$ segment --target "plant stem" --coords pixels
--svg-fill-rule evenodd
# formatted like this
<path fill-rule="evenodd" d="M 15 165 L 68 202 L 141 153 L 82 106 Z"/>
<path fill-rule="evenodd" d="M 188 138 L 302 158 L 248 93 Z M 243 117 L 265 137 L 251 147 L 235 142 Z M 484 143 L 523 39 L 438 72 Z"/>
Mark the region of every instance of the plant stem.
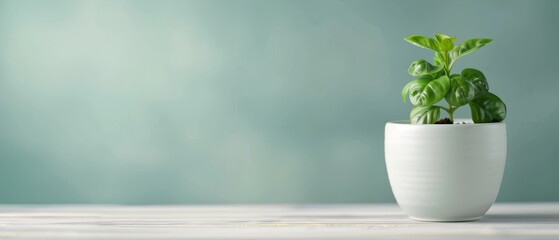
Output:
<path fill-rule="evenodd" d="M 449 53 L 447 52 L 445 52 L 441 55 L 443 56 L 444 68 L 446 76 L 450 79 L 450 73 L 452 66 L 452 62 L 451 64 Z M 453 120 L 453 115 L 454 111 L 459 107 L 453 107 L 449 102 L 448 107 L 449 108 L 442 108 L 447 111 L 448 115 L 449 118 L 451 122 L 455 122 Z"/>
<path fill-rule="evenodd" d="M 441 109 L 447 112 L 450 120 L 451 121 L 453 122 L 453 115 L 454 111 L 459 107 L 453 107 L 453 106 L 449 104 L 449 107 L 447 108 L 441 106 L 437 106 Z"/>
<path fill-rule="evenodd" d="M 458 108 L 453 108 L 449 103 L 449 111 L 447 111 L 449 116 L 450 121 L 453 122 L 453 115 L 454 111 Z"/>

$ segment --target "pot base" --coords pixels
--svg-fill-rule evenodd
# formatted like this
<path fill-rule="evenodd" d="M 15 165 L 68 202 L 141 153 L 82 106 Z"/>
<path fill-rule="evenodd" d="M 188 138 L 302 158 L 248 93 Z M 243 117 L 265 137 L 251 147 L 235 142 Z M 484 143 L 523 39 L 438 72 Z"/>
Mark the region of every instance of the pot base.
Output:
<path fill-rule="evenodd" d="M 467 222 L 480 220 L 483 216 L 474 217 L 466 218 L 454 218 L 444 219 L 426 218 L 422 218 L 418 217 L 408 216 L 410 220 L 425 222 Z"/>

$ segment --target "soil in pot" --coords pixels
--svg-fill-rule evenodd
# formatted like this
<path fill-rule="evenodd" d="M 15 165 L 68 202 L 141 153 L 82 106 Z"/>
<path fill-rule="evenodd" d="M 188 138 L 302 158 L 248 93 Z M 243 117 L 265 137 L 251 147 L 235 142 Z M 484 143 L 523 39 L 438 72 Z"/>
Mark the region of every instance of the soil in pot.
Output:
<path fill-rule="evenodd" d="M 443 118 L 445 119 L 441 119 L 434 123 L 437 124 L 470 124 L 464 121 L 457 122 L 455 123 L 448 118 Z"/>
<path fill-rule="evenodd" d="M 452 122 L 449 118 L 443 118 L 445 119 L 441 119 L 434 123 L 437 124 L 453 124 L 453 120 Z"/>

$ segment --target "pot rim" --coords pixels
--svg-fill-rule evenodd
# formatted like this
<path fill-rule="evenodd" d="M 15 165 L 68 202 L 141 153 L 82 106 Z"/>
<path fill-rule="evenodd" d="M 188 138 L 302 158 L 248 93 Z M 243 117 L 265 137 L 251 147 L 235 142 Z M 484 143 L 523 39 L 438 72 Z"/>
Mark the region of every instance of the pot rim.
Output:
<path fill-rule="evenodd" d="M 466 124 L 456 124 L 458 123 L 450 124 L 412 124 L 407 120 L 399 120 L 389 121 L 385 124 L 404 125 L 408 126 L 425 127 L 472 127 L 477 126 L 498 125 L 506 125 L 506 123 L 504 122 L 481 123 L 473 123 L 472 119 L 461 118 L 457 118 L 459 119 L 454 119 L 455 122 L 466 122 Z"/>

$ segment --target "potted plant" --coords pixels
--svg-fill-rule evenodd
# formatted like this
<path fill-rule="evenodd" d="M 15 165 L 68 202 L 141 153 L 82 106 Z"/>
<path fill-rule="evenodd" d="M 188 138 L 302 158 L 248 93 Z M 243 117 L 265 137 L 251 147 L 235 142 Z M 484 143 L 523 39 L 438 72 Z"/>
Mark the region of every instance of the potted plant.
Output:
<path fill-rule="evenodd" d="M 393 193 L 399 205 L 411 219 L 426 221 L 468 221 L 480 219 L 495 201 L 501 184 L 506 158 L 506 124 L 502 122 L 506 116 L 506 107 L 501 99 L 489 91 L 489 86 L 483 73 L 477 69 L 467 68 L 458 73 L 452 73 L 454 63 L 460 58 L 490 43 L 492 39 L 471 39 L 455 45 L 456 38 L 436 33 L 434 38 L 419 36 L 411 36 L 404 39 L 412 44 L 435 52 L 433 63 L 421 59 L 413 61 L 407 72 L 415 78 L 403 87 L 402 98 L 404 103 L 408 97 L 413 106 L 408 120 L 388 122 L 385 127 L 385 157 L 388 174 Z M 454 119 L 455 109 L 468 106 L 471 110 L 471 119 Z M 447 117 L 440 119 L 441 111 L 446 112 Z"/>

